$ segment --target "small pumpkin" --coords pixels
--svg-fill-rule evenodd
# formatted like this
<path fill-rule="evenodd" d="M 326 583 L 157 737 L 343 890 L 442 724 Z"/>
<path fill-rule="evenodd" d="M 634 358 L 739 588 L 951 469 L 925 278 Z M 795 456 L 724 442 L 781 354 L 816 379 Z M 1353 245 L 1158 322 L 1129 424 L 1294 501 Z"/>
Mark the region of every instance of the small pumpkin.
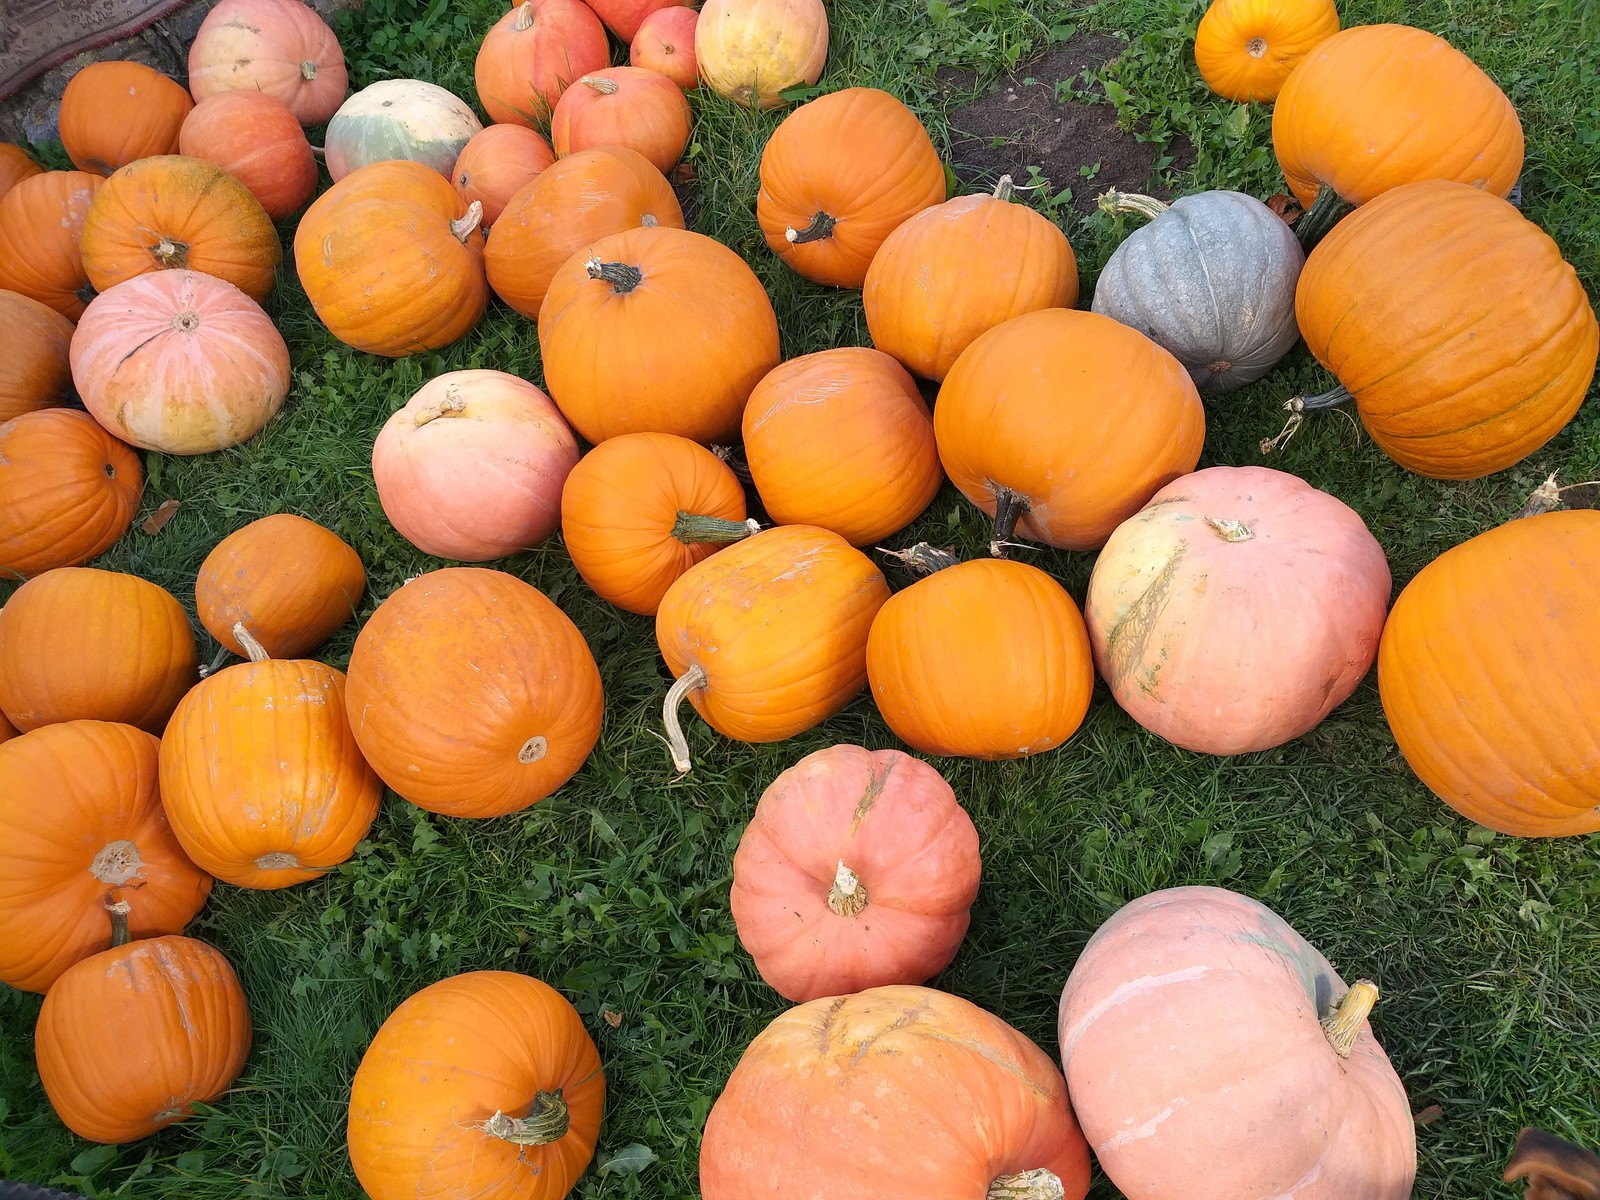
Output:
<path fill-rule="evenodd" d="M 1099 200 L 1102 212 L 1142 214 L 1153 219 L 1118 245 L 1097 279 L 1092 310 L 1138 330 L 1174 355 L 1186 368 L 1202 392 L 1229 392 L 1266 375 L 1299 339 L 1293 295 L 1306 256 L 1289 226 L 1262 202 L 1237 191 L 1211 191 L 1179 198 L 1170 205 L 1150 197 L 1111 191 Z"/>
<path fill-rule="evenodd" d="M 547 142 L 537 132 L 519 125 L 500 124 L 489 126 L 473 137 L 462 150 L 452 170 L 452 181 L 466 204 L 478 201 L 483 204 L 483 225 L 492 227 L 500 218 L 510 199 L 554 162 L 555 156 Z"/>
<path fill-rule="evenodd" d="M 551 140 L 557 154 L 563 156 L 579 150 L 619 144 L 637 150 L 662 172 L 670 171 L 682 157 L 690 135 L 690 108 L 682 90 L 666 76 L 644 68 L 628 66 L 607 68 L 581 76 L 563 93 L 551 117 Z"/>
<path fill-rule="evenodd" d="M 105 176 L 138 159 L 176 153 L 181 125 L 195 104 L 183 86 L 145 64 L 125 60 L 93 62 L 73 74 L 61 97 L 58 123 L 62 145 L 77 169 Z"/>
<path fill-rule="evenodd" d="M 516 376 L 491 369 L 448 372 L 429 380 L 383 425 L 373 448 L 372 471 L 383 511 L 400 534 L 426 554 L 469 562 L 485 562 L 539 546 L 557 526 L 562 485 L 579 458 L 577 443 L 555 406 L 542 391 Z"/>
<path fill-rule="evenodd" d="M 945 200 L 945 172 L 926 130 L 911 110 L 887 91 L 855 86 L 819 97 L 795 109 L 773 132 L 762 153 L 756 215 L 770 248 L 795 271 L 814 282 L 855 289 L 862 286 L 872 259 L 887 237 L 908 218 Z"/>
<path fill-rule="evenodd" d="M 566 419 L 593 445 L 623 433 L 664 431 L 704 443 L 733 440 L 752 389 L 779 360 L 778 324 L 769 297 L 752 270 L 736 252 L 702 234 L 662 226 L 632 229 L 600 239 L 566 261 L 555 274 L 539 314 L 539 341 L 547 388 Z"/>
<path fill-rule="evenodd" d="M 730 904 L 739 939 L 767 983 L 792 1002 L 844 995 L 887 984 L 920 984 L 942 971 L 954 958 L 968 925 L 981 874 L 978 833 L 947 782 L 932 766 L 899 751 L 837 745 L 808 755 L 781 773 L 762 794 L 735 853 Z"/>
<path fill-rule="evenodd" d="M 325 162 L 334 183 L 369 165 L 394 160 L 418 162 L 447 179 L 463 147 L 483 128 L 470 106 L 438 85 L 414 79 L 386 79 L 372 84 L 347 98 L 328 123 L 325 136 Z"/>
<path fill-rule="evenodd" d="M 446 346 L 470 332 L 487 306 L 480 203 L 466 204 L 444 176 L 415 161 L 386 161 L 356 171 L 319 196 L 302 217 L 295 236 L 294 255 L 299 278 L 316 313 L 335 337 L 359 350 L 388 357 L 400 357 Z"/>
<path fill-rule="evenodd" d="M 270 96 L 286 106 L 302 126 L 324 125 L 337 111 L 347 95 L 348 75 L 343 52 L 332 30 L 312 6 L 293 0 L 221 0 L 206 15 L 190 46 L 188 62 L 189 85 L 198 103 L 226 91 L 256 92 Z"/>
<path fill-rule="evenodd" d="M 622 43 L 628 44 L 635 38 L 644 21 L 656 12 L 687 4 L 689 0 L 593 0 L 591 6 L 609 30 L 616 34 Z"/>
<path fill-rule="evenodd" d="M 1048 545 L 1075 550 L 1098 549 L 1118 525 L 1168 482 L 1195 469 L 1206 428 L 1202 403 L 1190 375 L 1172 355 L 1138 332 L 1099 314 L 1048 308 L 1017 317 L 981 335 L 961 354 L 943 383 L 934 410 L 935 435 L 944 470 L 967 498 L 996 520 L 992 550 L 998 553 L 1015 532 Z"/>
<path fill-rule="evenodd" d="M 489 284 L 503 301 L 527 318 L 537 321 L 543 300 L 558 269 L 577 252 L 610 235 L 645 226 L 685 228 L 680 204 L 665 176 L 638 152 L 620 146 L 578 152 L 558 160 L 512 197 L 490 233 L 484 256 Z"/>
<path fill-rule="evenodd" d="M 686 697 L 713 730 L 743 742 L 778 742 L 817 725 L 856 698 L 866 681 L 866 645 L 869 626 L 890 594 L 882 572 L 863 554 L 830 530 L 800 525 L 771 527 L 693 565 L 668 588 L 656 613 L 656 640 L 673 682 L 663 708 L 673 765 L 682 773 L 691 767 L 687 746 L 677 712 Z"/>
<path fill-rule="evenodd" d="M 685 92 L 699 88 L 699 77 L 694 47 L 699 14 L 695 9 L 674 4 L 657 10 L 645 17 L 631 41 L 629 55 L 630 65 L 654 70 L 666 76 Z"/>
<path fill-rule="evenodd" d="M 776 523 L 814 525 L 834 531 L 855 546 L 869 546 L 908 525 L 930 504 L 944 479 L 934 441 L 932 419 L 913 379 L 891 357 L 875 349 L 847 347 L 805 355 L 776 366 L 755 387 L 744 410 L 742 425 L 744 449 L 752 478 L 768 513 Z"/>
<path fill-rule="evenodd" d="M 185 120 L 179 135 L 178 153 L 214 163 L 243 183 L 273 221 L 281 221 L 297 212 L 309 202 L 317 187 L 317 168 L 311 147 L 295 115 L 277 99 L 263 92 L 232 90 L 219 92 L 200 102 Z"/>
<path fill-rule="evenodd" d="M 746 518 L 745 494 L 736 475 L 721 459 L 699 444 L 671 434 L 635 433 L 608 439 L 583 456 L 568 475 L 561 496 L 562 540 L 578 572 L 599 597 L 631 612 L 654 615 L 667 588 L 690 567 L 727 544 L 747 537 L 760 527 Z"/>
<path fill-rule="evenodd" d="M 786 104 L 782 92 L 799 86 L 815 84 L 821 75 L 828 53 L 829 23 L 824 0 L 705 0 L 695 32 L 695 57 L 702 81 L 717 94 L 749 108 L 770 109 Z"/>
<path fill-rule="evenodd" d="M 22 414 L 0 426 L 0 575 L 27 578 L 56 567 L 78 565 L 108 550 L 130 528 L 143 488 L 143 473 L 136 453 L 106 432 L 89 414 L 71 409 L 50 409 Z"/>
<path fill-rule="evenodd" d="M 108 947 L 110 935 L 104 903 L 126 901 L 131 937 L 144 938 L 180 932 L 204 905 L 213 881 L 186 856 L 168 825 L 157 786 L 158 740 L 132 726 L 96 721 L 71 721 L 46 726 L 0 743 L 0 819 L 8 833 L 0 848 L 0 980 L 24 991 L 44 992 L 74 963 Z"/>
<path fill-rule="evenodd" d="M 1079 295 L 1075 255 L 1063 231 L 1041 214 L 1013 200 L 1012 177 L 1003 175 L 994 193 L 957 197 L 914 214 L 892 231 L 872 258 L 863 283 L 863 304 L 872 343 L 924 378 L 941 382 L 958 356 L 978 335 L 1013 317 L 1047 307 L 1073 308 Z"/>
<path fill-rule="evenodd" d="M 12 291 L 0 290 L 0 328 L 7 330 L 10 341 L 6 353 L 0 356 L 0 425 L 21 414 L 64 404 L 72 389 L 68 351 L 74 328 L 72 321 L 41 302 Z"/>
<path fill-rule="evenodd" d="M 0 286 L 45 304 L 75 322 L 94 293 L 83 265 L 80 246 L 82 227 L 94 197 L 105 181 L 101 176 L 75 171 L 52 171 L 20 180 L 0 201 Z"/>
<path fill-rule="evenodd" d="M 232 632 L 241 623 L 253 640 L 275 659 L 301 659 L 326 641 L 353 616 L 366 586 L 365 568 L 358 553 L 334 532 L 299 515 L 280 513 L 258 519 L 222 539 L 201 564 L 194 587 L 197 615 L 211 636 L 233 653 L 248 658 L 246 647 Z"/>
<path fill-rule="evenodd" d="M 1199 24 L 1194 45 L 1196 64 L 1208 87 L 1223 98 L 1239 102 L 1271 102 L 1277 97 L 1286 79 L 1303 57 L 1340 29 L 1340 21 L 1334 0 L 1212 0 Z"/>
<path fill-rule="evenodd" d="M 814 1194 L 869 1200 L 975 1200 L 1083 1200 L 1089 1184 L 1088 1152 L 1055 1065 L 1033 1042 L 1001 1019 L 963 999 L 924 987 L 888 986 L 807 1002 L 780 1015 L 748 1046 L 710 1112 L 701 1143 L 699 1167 L 703 1200 L 753 1200 L 757 1197 Z"/>
<path fill-rule="evenodd" d="M 175 270 L 135 276 L 104 291 L 86 309 L 72 343 L 71 363 L 74 381 L 87 409 L 103 426 L 135 445 L 169 454 L 205 454 L 237 445 L 256 435 L 282 407 L 291 382 L 287 344 L 260 306 L 231 283 L 197 271 Z"/>
<path fill-rule="evenodd" d="M 62 567 L 32 578 L 15 591 L 0 610 L 0 707 L 14 726 L 26 732 L 53 723 L 83 719 L 125 723 L 159 735 L 178 702 L 198 678 L 198 655 L 186 612 L 169 592 L 138 576 L 92 568 Z"/>
<path fill-rule="evenodd" d="M 528 0 L 505 13 L 487 33 L 477 52 L 474 69 L 477 94 L 491 121 L 532 128 L 546 125 L 561 95 L 575 78 L 606 68 L 611 56 L 604 28 L 593 10 L 581 0 Z"/>
<path fill-rule="evenodd" d="M 361 750 L 381 778 L 402 797 L 427 810 L 462 817 L 490 817 L 518 811 L 552 794 L 581 767 L 598 740 L 602 711 L 601 680 L 593 658 L 577 626 L 539 590 L 505 573 L 481 568 L 459 567 L 430 572 L 406 583 L 381 604 L 359 633 L 350 658 L 346 699 L 352 727 Z"/>
<path fill-rule="evenodd" d="M 1074 965 L 1061 997 L 1058 1040 L 1073 1108 L 1102 1169 L 1123 1194 L 1145 1200 L 1194 1200 L 1198 1197 L 1293 1196 L 1300 1200 L 1408 1200 L 1416 1171 L 1415 1127 L 1404 1087 L 1365 1020 L 1379 993 L 1367 980 L 1347 986 L 1326 959 L 1279 916 L 1249 897 L 1212 887 L 1181 887 L 1150 893 L 1122 907 L 1096 931 Z"/>
<path fill-rule="evenodd" d="M 33 1038 L 38 1072 L 49 1101 L 64 1125 L 83 1138 L 110 1145 L 135 1141 L 192 1115 L 191 1104 L 214 1102 L 230 1088 L 242 1070 L 251 1048 L 252 1028 L 246 999 L 233 968 L 218 950 L 199 940 L 175 935 L 128 941 L 125 911 L 114 915 L 111 948 L 74 964 L 54 983 L 41 1006 Z"/>
<path fill-rule="evenodd" d="M 470 1196 L 487 1200 L 564 1200 L 593 1157 L 604 1106 L 605 1080 L 598 1051 L 571 1003 L 541 980 L 513 972 L 475 971 L 446 978 L 411 995 L 384 1021 L 364 1054 L 352 1081 L 347 1130 L 350 1160 L 362 1188 L 374 1200 L 407 1200 L 419 1196 Z"/>
<path fill-rule="evenodd" d="M 43 173 L 44 169 L 18 145 L 6 142 L 0 142 L 0 201 L 17 184 L 23 180 Z"/>

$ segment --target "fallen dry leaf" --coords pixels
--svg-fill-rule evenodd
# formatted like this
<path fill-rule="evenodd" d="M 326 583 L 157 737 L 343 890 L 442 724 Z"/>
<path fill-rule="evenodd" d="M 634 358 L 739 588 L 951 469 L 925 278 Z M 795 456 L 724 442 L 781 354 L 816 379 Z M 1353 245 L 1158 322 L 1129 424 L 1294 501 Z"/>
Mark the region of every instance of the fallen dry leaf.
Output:
<path fill-rule="evenodd" d="M 180 502 L 175 499 L 166 499 L 141 524 L 140 528 L 144 534 L 153 536 L 159 533 L 169 523 L 180 507 Z"/>
<path fill-rule="evenodd" d="M 603 1020 L 612 1028 L 619 1028 L 623 1020 L 624 1014 L 611 1010 L 607 1009 L 602 1012 Z"/>
<path fill-rule="evenodd" d="M 1442 1106 L 1435 1104 L 1425 1107 L 1414 1115 L 1414 1123 L 1421 1128 L 1430 1125 L 1439 1119 L 1443 1112 Z"/>
<path fill-rule="evenodd" d="M 1293 195 L 1284 194 L 1275 194 L 1266 201 L 1267 206 L 1291 227 L 1304 212 Z"/>

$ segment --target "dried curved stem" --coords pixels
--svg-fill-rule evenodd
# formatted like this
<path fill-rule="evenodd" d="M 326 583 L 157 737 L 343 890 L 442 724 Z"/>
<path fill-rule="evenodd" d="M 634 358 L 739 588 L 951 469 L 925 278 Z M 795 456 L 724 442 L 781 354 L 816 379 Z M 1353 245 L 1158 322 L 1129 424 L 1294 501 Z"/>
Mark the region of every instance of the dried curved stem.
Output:
<path fill-rule="evenodd" d="M 1305 412 L 1335 408 L 1351 400 L 1353 395 L 1341 384 L 1325 393 L 1310 397 L 1298 396 L 1286 401 L 1283 407 L 1290 415 L 1280 433 L 1273 438 L 1263 439 L 1260 443 L 1260 451 L 1264 456 L 1282 448 L 1288 444 L 1303 425 Z"/>
<path fill-rule="evenodd" d="M 236 622 L 231 629 L 232 635 L 243 651 L 250 662 L 255 663 L 266 661 L 270 658 L 270 654 L 264 647 L 248 630 L 242 622 Z"/>
<path fill-rule="evenodd" d="M 1064 1185 L 1058 1176 L 1047 1169 L 1040 1169 L 999 1177 L 992 1182 L 986 1196 L 986 1200 L 1064 1200 L 1066 1194 Z"/>
<path fill-rule="evenodd" d="M 663 708 L 663 721 L 674 766 L 681 773 L 689 772 L 692 767 L 686 740 L 679 719 L 678 710 L 689 692 L 703 688 L 708 684 L 708 678 L 703 668 L 693 663 L 685 674 L 677 679 L 666 695 Z"/>
<path fill-rule="evenodd" d="M 482 220 L 483 212 L 483 204 L 475 199 L 469 206 L 468 211 L 460 218 L 449 223 L 452 234 L 464 245 L 478 228 Z"/>
<path fill-rule="evenodd" d="M 1137 213 L 1153 219 L 1157 218 L 1169 210 L 1169 205 L 1153 197 L 1140 194 L 1119 192 L 1113 187 L 1097 199 L 1097 206 L 1100 211 L 1110 214 Z"/>
<path fill-rule="evenodd" d="M 635 266 L 618 262 L 604 263 L 596 258 L 590 258 L 585 264 L 586 273 L 590 278 L 608 283 L 616 294 L 627 294 L 639 286 L 642 281 L 642 272 Z"/>
<path fill-rule="evenodd" d="M 571 1123 L 567 1104 L 559 1093 L 540 1091 L 536 1095 L 528 1116 L 520 1118 L 508 1117 L 498 1110 L 482 1124 L 482 1130 L 488 1135 L 519 1146 L 535 1146 L 551 1144 L 565 1136 Z"/>
<path fill-rule="evenodd" d="M 1333 1013 L 1321 1021 L 1323 1031 L 1334 1051 L 1344 1058 L 1349 1057 L 1361 1028 L 1379 997 L 1378 989 L 1371 981 L 1359 980 L 1346 992 Z"/>
<path fill-rule="evenodd" d="M 797 230 L 792 227 L 786 228 L 785 237 L 788 242 L 795 245 L 805 244 L 831 237 L 837 222 L 835 218 L 823 211 L 818 211 L 803 230 Z"/>

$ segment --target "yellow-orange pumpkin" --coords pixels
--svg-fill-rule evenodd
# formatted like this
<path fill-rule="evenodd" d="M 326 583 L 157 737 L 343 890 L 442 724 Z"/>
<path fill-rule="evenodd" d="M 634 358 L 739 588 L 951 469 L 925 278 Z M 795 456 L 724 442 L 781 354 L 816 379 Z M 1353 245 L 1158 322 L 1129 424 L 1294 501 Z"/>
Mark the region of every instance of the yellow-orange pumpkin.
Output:
<path fill-rule="evenodd" d="M 815 84 L 823 71 L 829 44 L 829 16 L 823 0 L 706 0 L 695 29 L 694 54 L 703 81 L 713 92 L 750 108 L 771 109 L 787 103 L 780 93 L 801 85 Z"/>
<path fill-rule="evenodd" d="M 75 322 L 94 293 L 81 258 L 81 230 L 94 197 L 105 181 L 101 176 L 77 171 L 52 171 L 22 179 L 0 199 L 0 286 L 43 303 Z"/>
<path fill-rule="evenodd" d="M 1334 0 L 1212 0 L 1198 27 L 1194 49 L 1197 67 L 1209 87 L 1224 98 L 1241 102 L 1274 100 L 1293 69 L 1307 53 L 1341 29 Z"/>
<path fill-rule="evenodd" d="M 101 61 L 90 64 L 73 74 L 62 95 L 59 116 L 60 137 L 70 159 L 81 170 L 107 176 L 137 159 L 176 153 L 181 126 L 195 104 L 184 87 L 147 65 L 132 61 Z"/>
<path fill-rule="evenodd" d="M 0 290 L 0 329 L 7 331 L 8 345 L 5 353 L 0 355 L 0 426 L 20 414 L 63 404 L 70 392 L 71 378 L 68 350 L 74 332 L 71 320 L 37 300 L 12 291 Z"/>

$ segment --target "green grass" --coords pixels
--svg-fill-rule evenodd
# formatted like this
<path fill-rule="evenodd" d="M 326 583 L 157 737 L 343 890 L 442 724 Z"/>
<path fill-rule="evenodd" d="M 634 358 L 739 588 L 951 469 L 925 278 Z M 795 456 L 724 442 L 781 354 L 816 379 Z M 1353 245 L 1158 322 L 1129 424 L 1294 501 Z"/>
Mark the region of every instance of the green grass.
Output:
<path fill-rule="evenodd" d="M 743 1046 L 782 1007 L 738 947 L 727 905 L 731 855 L 759 791 L 799 756 L 831 743 L 895 744 L 865 696 L 814 732 L 775 747 L 737 746 L 690 722 L 696 773 L 676 782 L 654 729 L 666 680 L 648 622 L 593 602 L 557 540 L 499 565 L 543 589 L 579 623 L 599 662 L 608 702 L 602 740 L 585 768 L 560 794 L 524 813 L 481 824 L 429 816 L 392 797 L 353 862 L 315 884 L 264 895 L 220 885 L 193 929 L 236 964 L 252 1004 L 256 1049 L 236 1089 L 207 1114 L 120 1151 L 89 1147 L 57 1123 L 33 1074 L 31 1035 L 37 998 L 0 995 L 0 1175 L 140 1200 L 358 1196 L 342 1143 L 349 1080 L 372 1032 L 401 998 L 465 969 L 510 968 L 542 977 L 573 999 L 601 1048 L 610 1090 L 598 1162 L 637 1142 L 659 1157 L 640 1174 L 591 1170 L 577 1188 L 580 1197 L 692 1197 L 702 1120 Z M 1510 1195 L 1498 1174 L 1523 1122 L 1600 1146 L 1600 837 L 1539 843 L 1494 836 L 1458 818 L 1423 790 L 1395 751 L 1371 681 L 1310 736 L 1274 751 L 1221 760 L 1181 752 L 1144 733 L 1099 689 L 1083 729 L 1064 750 L 1011 765 L 938 760 L 983 834 L 984 880 L 968 940 L 937 985 L 986 1005 L 1055 1052 L 1055 1003 L 1078 949 L 1110 911 L 1151 888 L 1219 883 L 1264 899 L 1318 945 L 1347 977 L 1373 977 L 1384 991 L 1373 1023 L 1418 1108 L 1443 1108 L 1419 1133 L 1419 1198 Z M 290 269 L 270 305 L 294 353 L 295 387 L 284 415 L 247 446 L 191 461 L 150 456 L 145 511 L 172 497 L 183 507 L 158 537 L 133 531 L 101 564 L 144 574 L 191 604 L 195 569 L 220 536 L 267 512 L 294 511 L 327 523 L 361 549 L 372 579 L 363 618 L 406 577 L 440 565 L 404 544 L 383 519 L 368 470 L 371 438 L 422 381 L 445 370 L 485 365 L 540 379 L 534 326 L 498 305 L 461 344 L 394 364 L 339 345 L 316 322 Z M 1105 0 L 1066 10 L 1053 0 L 835 0 L 827 87 L 880 84 L 908 99 L 947 149 L 947 112 L 932 77 L 940 64 L 978 69 L 982 85 L 1077 28 L 1121 32 L 1130 44 L 1120 61 L 1072 90 L 1115 101 L 1125 120 L 1158 140 L 1182 133 L 1198 156 L 1176 187 L 1279 191 L 1264 108 L 1242 109 L 1211 96 L 1188 58 L 1200 0 Z M 1459 0 L 1427 6 L 1363 0 L 1345 7 L 1345 23 L 1423 19 L 1481 62 L 1516 101 L 1529 136 L 1523 210 L 1557 237 L 1594 296 L 1600 292 L 1600 122 L 1593 100 L 1600 59 L 1592 6 L 1581 0 Z M 1338 415 L 1312 420 L 1278 462 L 1356 507 L 1389 551 L 1398 587 L 1436 554 L 1510 516 L 1542 476 L 1600 477 L 1600 411 L 1592 401 L 1568 430 L 1524 464 L 1475 484 L 1440 484 L 1405 474 Z M 697 93 L 691 159 L 703 192 L 698 227 L 742 252 L 772 292 L 787 355 L 868 341 L 858 294 L 811 287 L 766 251 L 753 217 L 759 149 L 782 114 L 755 115 Z M 471 52 L 501 6 L 490 0 L 374 0 L 339 25 L 357 87 L 387 75 L 418 74 L 471 99 Z M 1282 399 L 1327 380 L 1301 348 L 1265 382 L 1212 403 L 1205 464 L 1258 462 L 1257 441 L 1279 429 Z M 922 536 L 977 552 L 987 537 L 978 513 L 948 487 L 900 545 Z M 1059 196 L 1033 192 L 1032 201 L 1065 222 L 1089 283 L 1119 234 L 1104 216 L 1075 221 Z M 1054 573 L 1081 599 L 1092 557 L 1035 549 L 1023 556 Z M 329 663 L 346 663 L 354 625 L 325 650 Z"/>

